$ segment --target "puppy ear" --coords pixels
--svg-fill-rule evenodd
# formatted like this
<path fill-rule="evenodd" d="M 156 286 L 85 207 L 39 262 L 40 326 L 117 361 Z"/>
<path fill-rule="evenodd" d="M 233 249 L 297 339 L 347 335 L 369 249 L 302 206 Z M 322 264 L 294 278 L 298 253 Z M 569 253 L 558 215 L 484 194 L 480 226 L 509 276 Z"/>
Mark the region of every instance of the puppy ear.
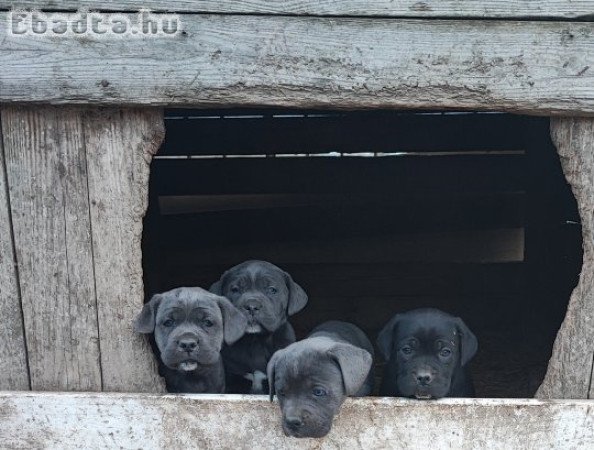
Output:
<path fill-rule="evenodd" d="M 275 391 L 275 379 L 276 365 L 282 355 L 284 350 L 281 349 L 276 351 L 272 356 L 267 365 L 267 377 L 269 388 L 269 399 L 271 403 L 274 399 Z"/>
<path fill-rule="evenodd" d="M 226 297 L 218 296 L 217 302 L 221 311 L 223 319 L 224 339 L 225 343 L 229 345 L 233 344 L 243 336 L 246 330 L 248 323 L 246 317 L 238 310 L 231 303 Z"/>
<path fill-rule="evenodd" d="M 289 289 L 288 309 L 287 310 L 289 316 L 294 315 L 305 307 L 308 301 L 308 297 L 306 293 L 301 286 L 296 283 L 289 274 L 285 272 L 285 276 L 287 285 Z"/>
<path fill-rule="evenodd" d="M 222 280 L 224 275 L 223 275 L 220 280 L 217 281 L 210 286 L 209 291 L 217 295 L 222 295 Z"/>
<path fill-rule="evenodd" d="M 389 360 L 391 355 L 393 344 L 393 337 L 396 327 L 401 319 L 401 315 L 397 314 L 386 324 L 380 332 L 377 339 L 376 343 L 379 351 L 385 361 Z"/>
<path fill-rule="evenodd" d="M 156 315 L 158 307 L 163 297 L 161 294 L 155 294 L 149 302 L 145 303 L 141 311 L 137 316 L 134 321 L 133 325 L 134 331 L 139 333 L 148 334 L 154 332 L 155 326 Z"/>
<path fill-rule="evenodd" d="M 368 351 L 350 344 L 340 343 L 328 350 L 328 354 L 339 364 L 342 374 L 345 390 L 347 396 L 352 396 L 356 394 L 364 383 L 371 369 L 373 357 Z"/>
<path fill-rule="evenodd" d="M 456 323 L 457 329 L 460 335 L 461 357 L 461 366 L 466 365 L 472 358 L 476 353 L 478 349 L 478 341 L 476 337 L 466 325 L 461 318 L 456 318 Z"/>

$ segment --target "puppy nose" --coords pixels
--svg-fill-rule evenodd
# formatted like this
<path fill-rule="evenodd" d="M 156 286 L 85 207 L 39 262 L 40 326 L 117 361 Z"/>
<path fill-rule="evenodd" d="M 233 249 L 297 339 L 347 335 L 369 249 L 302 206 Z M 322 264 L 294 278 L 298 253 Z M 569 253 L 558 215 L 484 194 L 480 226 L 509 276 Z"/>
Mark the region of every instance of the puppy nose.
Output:
<path fill-rule="evenodd" d="M 189 352 L 195 350 L 198 344 L 196 340 L 187 338 L 186 339 L 182 339 L 178 341 L 178 346 L 179 350 L 183 351 L 187 351 Z"/>
<path fill-rule="evenodd" d="M 248 300 L 243 306 L 244 309 L 252 315 L 261 309 L 261 306 L 259 302 L 251 300 Z"/>
<path fill-rule="evenodd" d="M 303 426 L 303 422 L 301 418 L 294 416 L 289 417 L 285 418 L 285 422 L 288 427 L 295 430 L 300 428 Z"/>
<path fill-rule="evenodd" d="M 416 375 L 417 383 L 420 385 L 428 385 L 432 382 L 433 378 L 432 374 L 428 371 L 418 371 Z"/>

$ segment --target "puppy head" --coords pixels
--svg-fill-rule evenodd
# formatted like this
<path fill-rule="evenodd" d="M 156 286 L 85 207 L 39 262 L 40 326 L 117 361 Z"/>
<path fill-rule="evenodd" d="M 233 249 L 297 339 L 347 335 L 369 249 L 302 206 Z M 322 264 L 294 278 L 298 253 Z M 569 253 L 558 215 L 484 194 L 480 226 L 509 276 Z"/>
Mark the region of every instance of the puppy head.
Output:
<path fill-rule="evenodd" d="M 446 396 L 450 389 L 453 375 L 458 368 L 467 364 L 477 351 L 478 345 L 477 339 L 461 319 L 434 309 L 419 309 L 394 316 L 379 333 L 377 345 L 385 360 L 396 367 L 397 387 L 402 395 L 419 399 L 440 398 Z"/>
<path fill-rule="evenodd" d="M 154 295 L 149 302 L 145 304 L 141 312 L 136 318 L 134 325 L 135 331 L 146 334 L 153 333 L 160 353 L 161 360 L 168 368 L 184 372 L 193 371 L 200 365 L 210 365 L 218 361 L 223 341 L 230 345 L 244 334 L 248 321 L 228 300 L 197 287 L 183 287 Z"/>
<path fill-rule="evenodd" d="M 372 364 L 372 357 L 369 352 L 349 344 L 337 343 L 326 338 L 311 338 L 293 344 L 282 350 L 277 351 L 268 363 L 267 372 L 271 402 L 276 392 L 282 413 L 282 427 L 285 435 L 296 437 L 309 437 L 318 438 L 327 435 L 331 428 L 333 419 L 347 396 L 355 394 L 364 383 Z"/>
<path fill-rule="evenodd" d="M 308 298 L 305 292 L 298 284 L 294 282 L 290 275 L 271 263 L 263 261 L 247 261 L 226 271 L 219 280 L 210 287 L 211 292 L 227 297 L 244 315 L 248 321 L 247 333 L 253 334 L 274 332 L 287 321 L 288 316 L 295 314 L 306 305 Z"/>

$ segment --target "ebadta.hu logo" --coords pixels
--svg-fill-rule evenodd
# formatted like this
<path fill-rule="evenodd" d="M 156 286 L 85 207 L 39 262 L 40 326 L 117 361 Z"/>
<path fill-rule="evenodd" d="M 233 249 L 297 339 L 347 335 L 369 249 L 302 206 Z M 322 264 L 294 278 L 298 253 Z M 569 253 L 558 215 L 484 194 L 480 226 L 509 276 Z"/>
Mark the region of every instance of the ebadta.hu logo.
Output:
<path fill-rule="evenodd" d="M 79 36 L 83 35 L 97 37 L 162 37 L 175 36 L 182 32 L 182 24 L 177 14 L 162 14 L 154 13 L 148 10 L 142 10 L 135 14 L 108 13 L 90 12 L 64 13 L 45 13 L 37 11 L 13 11 L 8 14 L 8 34 L 14 36 Z"/>

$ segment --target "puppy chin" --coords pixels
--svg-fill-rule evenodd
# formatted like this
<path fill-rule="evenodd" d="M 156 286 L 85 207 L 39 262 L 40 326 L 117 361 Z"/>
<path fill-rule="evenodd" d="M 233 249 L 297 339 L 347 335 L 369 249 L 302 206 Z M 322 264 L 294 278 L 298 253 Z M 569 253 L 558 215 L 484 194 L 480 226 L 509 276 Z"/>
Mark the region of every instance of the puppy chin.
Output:
<path fill-rule="evenodd" d="M 307 429 L 291 430 L 290 428 L 283 425 L 283 431 L 284 435 L 288 437 L 301 438 L 321 438 L 326 436 L 330 432 L 331 426 L 324 426 L 319 428 L 311 429 Z"/>
<path fill-rule="evenodd" d="M 246 329 L 246 334 L 256 334 L 260 333 L 264 331 L 262 326 L 260 324 L 256 323 L 250 323 Z"/>
<path fill-rule="evenodd" d="M 186 372 L 188 372 L 196 370 L 199 364 L 195 361 L 182 361 L 178 366 L 178 370 Z"/>

